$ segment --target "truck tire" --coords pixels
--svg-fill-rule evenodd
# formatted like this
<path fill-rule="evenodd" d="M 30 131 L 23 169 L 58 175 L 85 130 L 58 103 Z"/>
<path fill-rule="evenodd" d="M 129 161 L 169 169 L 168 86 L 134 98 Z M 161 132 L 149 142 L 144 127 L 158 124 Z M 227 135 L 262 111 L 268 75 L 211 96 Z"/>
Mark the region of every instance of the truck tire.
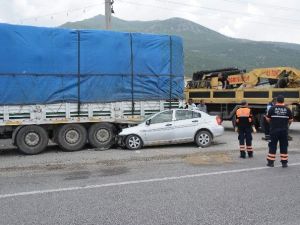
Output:
<path fill-rule="evenodd" d="M 195 141 L 198 147 L 202 147 L 202 148 L 210 146 L 212 142 L 212 134 L 209 132 L 205 130 L 202 130 L 198 131 L 198 132 L 195 137 Z"/>
<path fill-rule="evenodd" d="M 88 138 L 89 142 L 94 148 L 98 148 L 100 150 L 104 150 L 109 149 L 114 143 L 115 145 L 116 128 L 113 124 L 107 123 L 96 123 L 91 126 L 88 131 Z"/>
<path fill-rule="evenodd" d="M 28 155 L 32 155 L 37 154 L 41 152 L 47 147 L 49 139 L 47 131 L 43 128 L 39 126 L 33 125 L 29 125 L 21 128 L 18 132 L 16 136 L 16 147 L 17 145 L 19 151 L 23 153 Z"/>
<path fill-rule="evenodd" d="M 56 134 L 57 135 L 56 139 L 58 144 L 63 150 L 68 151 L 77 151 L 82 149 L 86 143 L 87 141 L 87 132 L 84 126 L 83 126 L 79 124 L 66 124 L 59 128 Z"/>

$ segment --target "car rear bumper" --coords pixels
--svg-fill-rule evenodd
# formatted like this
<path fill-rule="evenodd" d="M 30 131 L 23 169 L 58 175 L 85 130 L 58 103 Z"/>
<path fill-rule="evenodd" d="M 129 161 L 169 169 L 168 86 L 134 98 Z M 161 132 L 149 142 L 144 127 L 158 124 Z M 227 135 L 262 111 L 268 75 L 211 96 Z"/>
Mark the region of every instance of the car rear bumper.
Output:
<path fill-rule="evenodd" d="M 224 127 L 220 125 L 213 127 L 211 130 L 214 137 L 216 137 L 220 136 L 224 134 Z"/>

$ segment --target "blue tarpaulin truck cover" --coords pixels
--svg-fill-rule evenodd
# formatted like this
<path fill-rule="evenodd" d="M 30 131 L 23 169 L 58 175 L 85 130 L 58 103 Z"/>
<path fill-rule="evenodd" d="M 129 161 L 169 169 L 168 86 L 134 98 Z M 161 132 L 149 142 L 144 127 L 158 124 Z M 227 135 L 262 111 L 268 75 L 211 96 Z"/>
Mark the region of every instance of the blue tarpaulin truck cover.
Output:
<path fill-rule="evenodd" d="M 0 105 L 33 104 L 45 104 L 61 102 L 72 102 L 89 103 L 123 101 L 154 100 L 182 99 L 184 82 L 183 59 L 183 48 L 181 38 L 175 36 L 117 32 L 97 30 L 74 30 L 13 25 L 5 24 L 0 24 Z"/>

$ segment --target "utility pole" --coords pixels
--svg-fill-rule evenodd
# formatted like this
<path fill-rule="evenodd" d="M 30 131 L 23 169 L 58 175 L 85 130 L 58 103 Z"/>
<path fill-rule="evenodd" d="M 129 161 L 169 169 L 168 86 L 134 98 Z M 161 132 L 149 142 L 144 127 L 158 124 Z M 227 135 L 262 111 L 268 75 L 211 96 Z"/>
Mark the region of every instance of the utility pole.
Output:
<path fill-rule="evenodd" d="M 111 29 L 111 14 L 114 13 L 112 6 L 114 2 L 113 0 L 105 0 L 105 15 L 106 29 L 109 30 Z"/>

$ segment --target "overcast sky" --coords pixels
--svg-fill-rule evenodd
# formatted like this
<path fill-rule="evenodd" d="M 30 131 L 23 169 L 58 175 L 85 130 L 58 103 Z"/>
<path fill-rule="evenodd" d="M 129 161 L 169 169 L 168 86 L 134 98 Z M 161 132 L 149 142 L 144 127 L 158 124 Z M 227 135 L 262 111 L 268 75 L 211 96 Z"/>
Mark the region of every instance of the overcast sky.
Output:
<path fill-rule="evenodd" d="M 181 17 L 195 22 L 226 35 L 232 37 L 249 39 L 253 40 L 274 41 L 296 43 L 300 44 L 300 1 L 298 0 L 225 0 L 121 0 L 115 0 L 114 7 L 116 17 L 127 20 L 160 20 L 175 17 Z M 0 0 L 0 22 L 7 23 L 32 25 L 41 26 L 57 26 L 69 21 L 76 21 L 92 17 L 99 14 L 104 14 L 104 0 Z"/>

